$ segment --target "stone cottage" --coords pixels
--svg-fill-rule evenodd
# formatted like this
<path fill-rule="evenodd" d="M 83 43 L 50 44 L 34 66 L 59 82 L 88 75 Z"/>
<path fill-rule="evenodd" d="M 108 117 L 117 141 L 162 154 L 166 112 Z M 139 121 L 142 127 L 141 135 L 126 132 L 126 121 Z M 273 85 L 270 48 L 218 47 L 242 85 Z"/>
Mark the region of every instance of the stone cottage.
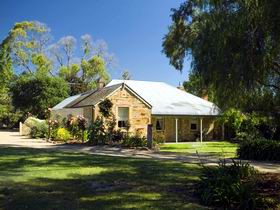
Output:
<path fill-rule="evenodd" d="M 117 129 L 125 129 L 129 121 L 130 133 L 139 133 L 145 136 L 147 135 L 147 128 L 149 124 L 152 124 L 153 135 L 160 135 L 164 138 L 166 142 L 177 142 L 219 139 L 221 138 L 221 128 L 215 124 L 215 120 L 220 112 L 219 108 L 214 104 L 208 101 L 162 82 L 139 81 L 131 80 L 113 80 L 105 86 L 102 82 L 98 84 L 98 88 L 75 96 L 70 97 L 53 107 L 53 114 L 65 117 L 68 115 L 83 115 L 87 118 L 89 122 L 94 121 L 100 114 L 98 104 L 106 98 L 110 99 L 113 104 L 112 111 L 117 120 Z"/>

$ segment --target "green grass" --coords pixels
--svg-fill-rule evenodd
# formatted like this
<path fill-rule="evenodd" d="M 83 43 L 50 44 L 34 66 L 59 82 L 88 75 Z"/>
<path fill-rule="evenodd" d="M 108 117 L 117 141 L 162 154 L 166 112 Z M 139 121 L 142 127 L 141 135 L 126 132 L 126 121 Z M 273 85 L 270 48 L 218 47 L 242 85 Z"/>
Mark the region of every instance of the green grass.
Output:
<path fill-rule="evenodd" d="M 198 165 L 156 160 L 102 156 L 77 153 L 67 153 L 47 150 L 16 148 L 0 148 L 0 209 L 109 209 L 206 209 L 199 205 L 197 200 L 194 195 L 195 185 L 198 179 L 201 169 Z"/>
<path fill-rule="evenodd" d="M 232 143 L 224 141 L 222 141 L 217 142 L 197 142 L 177 143 L 179 144 L 174 143 L 170 143 L 164 144 L 160 146 L 160 151 L 163 152 L 173 152 L 177 153 L 194 154 L 195 154 L 197 150 L 199 154 L 204 154 L 211 155 L 219 157 L 233 158 L 237 156 L 236 155 L 237 144 Z"/>

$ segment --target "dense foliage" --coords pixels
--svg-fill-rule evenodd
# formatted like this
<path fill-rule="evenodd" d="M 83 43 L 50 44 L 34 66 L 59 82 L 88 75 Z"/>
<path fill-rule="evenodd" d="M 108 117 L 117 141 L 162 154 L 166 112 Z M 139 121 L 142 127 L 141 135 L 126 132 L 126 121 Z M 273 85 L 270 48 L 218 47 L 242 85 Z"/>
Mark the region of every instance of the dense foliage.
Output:
<path fill-rule="evenodd" d="M 31 131 L 30 132 L 30 136 L 33 138 L 43 138 L 47 137 L 48 133 L 48 126 L 46 121 L 45 120 L 41 120 L 34 117 L 29 117 L 25 120 L 24 124 L 29 127 Z"/>
<path fill-rule="evenodd" d="M 33 138 L 46 138 L 48 133 L 48 127 L 46 122 L 44 121 L 44 122 L 37 123 L 39 122 L 37 122 L 31 129 L 30 136 Z"/>
<path fill-rule="evenodd" d="M 223 113 L 219 119 L 220 124 L 224 124 L 226 132 L 226 138 L 231 139 L 235 138 L 237 140 L 242 140 L 258 138 L 275 139 L 280 138 L 277 124 L 273 118 L 270 118 L 262 114 L 259 114 L 255 112 L 249 113 L 244 113 L 239 110 L 235 109 L 229 109 Z"/>
<path fill-rule="evenodd" d="M 99 117 L 97 117 L 93 123 L 89 126 L 88 131 L 88 141 L 89 143 L 94 145 L 101 144 L 105 144 L 106 136 L 105 128 L 103 119 Z"/>
<path fill-rule="evenodd" d="M 250 140 L 244 141 L 240 143 L 237 152 L 238 157 L 242 159 L 262 160 L 273 161 L 280 161 L 280 142 L 278 141 L 269 140 L 263 139 L 252 139 Z"/>
<path fill-rule="evenodd" d="M 169 33 L 165 36 L 163 44 L 163 50 L 169 59 L 171 64 L 177 69 L 182 70 L 185 57 L 190 57 L 192 60 L 192 69 L 194 73 L 201 76 L 203 85 L 214 88 L 220 106 L 240 106 L 245 103 L 252 108 L 254 108 L 253 104 L 260 101 L 255 100 L 252 104 L 246 103 L 257 96 L 265 97 L 269 100 L 265 107 L 270 106 L 271 111 L 276 111 L 279 104 L 280 74 L 280 29 L 279 25 L 280 17 L 278 14 L 280 7 L 278 0 L 264 1 L 252 0 L 212 1 L 188 0 L 181 5 L 178 9 L 173 9 L 172 18 L 173 22 L 169 29 Z"/>
<path fill-rule="evenodd" d="M 186 91 L 190 93 L 208 100 L 212 102 L 216 102 L 215 93 L 213 86 L 209 85 L 208 88 L 205 84 L 204 86 L 201 76 L 197 73 L 195 72 L 191 72 L 188 76 L 188 80 L 186 81 L 184 81 L 183 86 L 185 90 Z"/>
<path fill-rule="evenodd" d="M 154 132 L 152 138 L 153 136 L 152 143 L 153 141 L 153 146 L 159 145 L 165 143 L 165 137 L 162 133 Z"/>
<path fill-rule="evenodd" d="M 12 101 L 16 109 L 22 111 L 26 113 L 28 112 L 40 118 L 45 118 L 46 110 L 50 107 L 52 107 L 64 99 L 68 96 L 68 87 L 64 80 L 60 78 L 56 77 L 38 75 L 22 74 L 13 82 L 11 84 Z"/>
<path fill-rule="evenodd" d="M 129 135 L 125 136 L 125 137 L 122 142 L 122 145 L 126 147 L 147 147 L 147 140 L 146 138 L 136 134 L 137 135 Z"/>
<path fill-rule="evenodd" d="M 21 117 L 21 113 L 15 112 L 13 107 L 11 103 L 11 98 L 9 92 L 9 85 L 13 77 L 12 60 L 9 52 L 10 50 L 8 43 L 4 43 L 0 45 L 0 127 L 6 127 L 11 128 L 17 126 L 18 121 Z"/>
<path fill-rule="evenodd" d="M 255 171 L 253 167 L 246 163 L 244 163 L 233 161 L 233 163 L 228 165 L 223 161 L 221 161 L 218 167 L 203 167 L 200 183 L 198 189 L 198 194 L 201 200 L 205 205 L 210 206 L 216 206 L 225 209 L 253 209 L 260 208 L 261 203 L 260 203 L 256 193 L 257 172 Z"/>
<path fill-rule="evenodd" d="M 62 37 L 57 43 L 52 43 L 50 29 L 44 24 L 37 21 L 24 21 L 15 24 L 4 39 L 0 44 L 0 127 L 12 127 L 28 112 L 41 118 L 46 117 L 44 113 L 45 109 L 54 105 L 69 95 L 74 95 L 95 88 L 97 77 L 107 82 L 109 78 L 108 70 L 114 63 L 114 56 L 108 52 L 108 47 L 105 41 L 101 40 L 93 40 L 89 34 L 81 36 L 80 46 L 77 48 L 77 40 L 71 36 Z M 82 52 L 77 51 L 82 48 Z"/>
<path fill-rule="evenodd" d="M 69 131 L 65 128 L 62 127 L 57 129 L 55 134 L 54 139 L 60 141 L 65 141 L 65 142 L 71 139 L 71 135 Z"/>
<path fill-rule="evenodd" d="M 98 106 L 99 108 L 99 110 L 103 117 L 107 118 L 111 116 L 112 116 L 112 114 L 111 110 L 113 106 L 113 104 L 110 99 L 107 98 L 105 99 L 101 102 L 100 102 Z"/>

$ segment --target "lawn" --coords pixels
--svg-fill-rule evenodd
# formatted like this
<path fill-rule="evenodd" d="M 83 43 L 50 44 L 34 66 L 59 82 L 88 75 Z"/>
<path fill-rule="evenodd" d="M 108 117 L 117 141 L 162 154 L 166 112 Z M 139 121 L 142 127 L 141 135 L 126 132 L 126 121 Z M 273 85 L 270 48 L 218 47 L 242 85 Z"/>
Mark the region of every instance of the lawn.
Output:
<path fill-rule="evenodd" d="M 17 148 L 0 148 L 0 209 L 109 209 L 205 209 L 205 207 L 199 205 L 197 200 L 194 195 L 195 186 L 201 169 L 198 165 L 156 160 L 102 156 L 92 155 L 77 153 L 70 153 L 46 150 Z"/>
<path fill-rule="evenodd" d="M 167 143 L 160 146 L 160 151 L 163 152 L 173 152 L 177 153 L 194 154 L 196 153 L 196 151 L 200 154 L 206 154 L 215 156 L 220 157 L 232 158 L 236 157 L 236 154 L 237 144 L 232 143 L 224 141 L 221 141 L 217 142 L 197 142 L 177 143 Z"/>

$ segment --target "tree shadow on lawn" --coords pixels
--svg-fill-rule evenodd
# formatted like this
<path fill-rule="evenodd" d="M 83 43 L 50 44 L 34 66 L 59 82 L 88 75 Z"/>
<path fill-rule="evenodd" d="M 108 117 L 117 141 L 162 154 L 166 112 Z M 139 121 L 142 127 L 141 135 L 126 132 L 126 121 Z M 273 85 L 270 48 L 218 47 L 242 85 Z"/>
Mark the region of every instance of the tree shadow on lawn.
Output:
<path fill-rule="evenodd" d="M 197 165 L 185 164 L 167 161 L 159 161 L 147 159 L 102 156 L 76 153 L 71 153 L 50 151 L 41 149 L 5 148 L 0 148 L 0 209 L 101 209 L 204 209 L 198 202 L 193 194 L 197 177 L 200 173 L 200 169 Z"/>

